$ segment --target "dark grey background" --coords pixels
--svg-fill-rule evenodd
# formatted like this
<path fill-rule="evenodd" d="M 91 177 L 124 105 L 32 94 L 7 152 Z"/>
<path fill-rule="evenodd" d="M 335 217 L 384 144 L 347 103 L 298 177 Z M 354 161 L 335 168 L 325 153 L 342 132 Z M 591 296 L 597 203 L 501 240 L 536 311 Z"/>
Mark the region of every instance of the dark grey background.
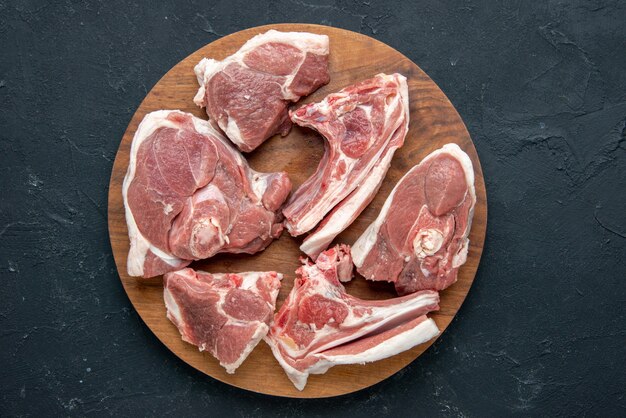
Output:
<path fill-rule="evenodd" d="M 268 414 L 403 416 L 408 414 L 460 416 L 545 415 L 625 415 L 626 189 L 626 3 L 615 1 L 484 2 L 462 1 L 325 1 L 299 0 L 270 2 L 226 1 L 135 2 L 121 1 L 15 1 L 0 3 L 0 415 L 151 415 L 155 414 L 253 416 Z M 167 70 L 204 44 L 241 29 L 273 22 L 312 22 L 341 27 L 373 36 L 407 55 L 434 79 L 457 107 L 473 138 L 483 166 L 488 191 L 489 219 L 486 246 L 474 286 L 453 324 L 428 352 L 393 378 L 358 393 L 333 399 L 302 401 L 258 395 L 229 387 L 193 370 L 163 347 L 133 311 L 117 277 L 108 239 L 106 217 L 108 180 L 119 141 L 131 117 L 144 96 Z"/>

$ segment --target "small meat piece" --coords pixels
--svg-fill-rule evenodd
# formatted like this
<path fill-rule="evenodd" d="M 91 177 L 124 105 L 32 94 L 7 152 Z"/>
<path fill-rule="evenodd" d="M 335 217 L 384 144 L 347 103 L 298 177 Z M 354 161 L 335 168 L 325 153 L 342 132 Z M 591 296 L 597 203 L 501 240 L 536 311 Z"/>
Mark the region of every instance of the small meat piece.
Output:
<path fill-rule="evenodd" d="M 200 87 L 193 101 L 200 107 L 205 107 L 210 118 L 241 151 L 250 152 L 270 137 L 276 134 L 286 135 L 291 127 L 287 107 L 290 102 L 296 102 L 302 97 L 308 95 L 329 82 L 328 64 L 329 40 L 327 36 L 301 32 L 282 32 L 271 30 L 252 38 L 242 46 L 240 50 L 222 61 L 205 58 L 194 68 Z"/>
<path fill-rule="evenodd" d="M 443 290 L 456 281 L 459 267 L 466 262 L 469 245 L 469 235 L 476 197 L 474 186 L 474 172 L 470 157 L 455 144 L 448 144 L 429 155 L 418 165 L 412 168 L 397 184 L 386 201 L 378 217 L 366 230 L 352 247 L 352 256 L 358 272 L 370 280 L 395 282 L 396 291 L 401 295 L 425 289 Z"/>
<path fill-rule="evenodd" d="M 348 246 L 341 245 L 321 253 L 315 264 L 303 259 L 303 266 L 298 269 L 293 289 L 277 314 L 265 340 L 270 346 L 275 357 L 297 389 L 304 390 L 309 374 L 324 374 L 331 366 L 343 364 L 362 364 L 379 360 L 395 355 L 427 341 L 438 335 L 439 331 L 433 320 L 426 317 L 427 313 L 438 309 L 439 295 L 434 291 L 425 291 L 394 299 L 372 301 L 359 299 L 347 294 L 339 279 L 351 277 L 352 264 Z"/>
<path fill-rule="evenodd" d="M 164 274 L 164 297 L 168 318 L 179 330 L 184 341 L 197 346 L 200 351 L 209 351 L 230 374 L 234 373 L 258 343 L 267 333 L 273 318 L 276 300 L 283 275 L 275 272 L 252 272 L 233 274 L 212 274 L 187 268 L 182 270 Z"/>
<path fill-rule="evenodd" d="M 161 110 L 146 115 L 136 131 L 131 148 L 129 167 L 123 185 L 123 195 L 130 241 L 128 260 L 128 273 L 132 276 L 152 277 L 184 267 L 194 260 L 208 258 L 220 252 L 251 254 L 263 250 L 274 239 L 280 236 L 283 228 L 280 207 L 290 193 L 291 185 L 286 173 L 259 173 L 251 169 L 241 154 L 219 133 L 208 122 L 183 112 Z"/>
<path fill-rule="evenodd" d="M 409 122 L 408 88 L 406 78 L 399 74 L 379 74 L 373 78 L 346 88 L 325 98 L 322 102 L 306 105 L 290 114 L 294 123 L 317 130 L 325 140 L 325 153 L 318 166 L 317 170 L 292 196 L 283 210 L 286 220 L 285 224 L 291 235 L 297 236 L 309 231 L 319 223 L 317 229 L 306 238 L 300 249 L 314 259 L 328 246 L 337 235 L 348 227 L 371 201 L 377 192 L 386 174 L 395 151 L 403 145 Z"/>

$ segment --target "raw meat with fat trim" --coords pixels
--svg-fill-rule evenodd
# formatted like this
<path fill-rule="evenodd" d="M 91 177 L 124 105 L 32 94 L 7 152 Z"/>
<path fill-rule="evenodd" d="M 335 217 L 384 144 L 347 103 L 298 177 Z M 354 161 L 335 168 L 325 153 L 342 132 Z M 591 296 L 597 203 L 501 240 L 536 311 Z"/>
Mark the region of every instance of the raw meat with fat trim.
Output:
<path fill-rule="evenodd" d="M 274 355 L 298 390 L 304 390 L 309 374 L 323 374 L 332 366 L 346 364 L 362 364 L 387 358 L 425 342 L 438 335 L 439 331 L 433 320 L 426 317 L 427 313 L 438 309 L 439 295 L 434 291 L 425 291 L 399 298 L 384 300 L 363 300 L 347 294 L 340 280 L 349 280 L 352 274 L 352 263 L 348 247 L 342 244 L 320 254 L 315 264 L 307 260 L 298 270 L 293 289 L 277 314 L 265 340 L 271 348 Z"/>
<path fill-rule="evenodd" d="M 275 272 L 250 272 L 234 274 L 212 274 L 187 268 L 182 270 L 164 274 L 164 298 L 168 317 L 180 332 L 183 340 L 198 347 L 200 351 L 209 351 L 229 373 L 234 373 L 258 343 L 267 333 L 272 320 L 276 301 L 283 275 Z"/>
<path fill-rule="evenodd" d="M 321 102 L 307 105 L 290 113 L 292 121 L 299 125 L 317 130 L 324 137 L 325 153 L 314 175 L 301 185 L 292 196 L 283 210 L 286 219 L 285 224 L 291 235 L 298 236 L 313 229 L 319 223 L 318 228 L 307 237 L 300 248 L 313 259 L 332 242 L 334 238 L 351 224 L 373 198 L 381 185 L 396 150 L 403 145 L 409 123 L 408 90 L 406 78 L 399 74 L 381 74 L 347 88 L 328 96 Z"/>
<path fill-rule="evenodd" d="M 123 195 L 130 242 L 130 249 L 127 262 L 129 276 L 151 277 L 182 268 L 194 260 L 208 258 L 220 252 L 251 254 L 262 250 L 281 234 L 283 228 L 280 208 L 291 190 L 291 182 L 285 172 L 264 174 L 252 170 L 239 152 L 207 122 L 188 113 L 161 110 L 146 115 L 136 131 L 131 147 L 129 167 L 123 185 Z"/>
<path fill-rule="evenodd" d="M 209 117 L 241 151 L 250 152 L 270 137 L 276 134 L 286 135 L 291 127 L 287 107 L 290 102 L 296 102 L 302 97 L 308 95 L 329 82 L 328 64 L 329 40 L 327 36 L 301 32 L 282 32 L 271 30 L 250 39 L 234 54 L 221 61 L 205 58 L 194 68 L 200 87 L 194 99 L 197 105 L 205 108 Z"/>
<path fill-rule="evenodd" d="M 476 197 L 474 186 L 474 172 L 470 157 L 455 144 L 448 144 L 429 155 L 418 165 L 412 168 L 397 184 L 386 201 L 378 217 L 366 230 L 352 247 L 352 256 L 358 272 L 368 279 L 394 282 L 399 295 L 426 289 L 441 290 L 456 282 L 459 267 L 466 262 L 469 245 L 469 235 Z"/>

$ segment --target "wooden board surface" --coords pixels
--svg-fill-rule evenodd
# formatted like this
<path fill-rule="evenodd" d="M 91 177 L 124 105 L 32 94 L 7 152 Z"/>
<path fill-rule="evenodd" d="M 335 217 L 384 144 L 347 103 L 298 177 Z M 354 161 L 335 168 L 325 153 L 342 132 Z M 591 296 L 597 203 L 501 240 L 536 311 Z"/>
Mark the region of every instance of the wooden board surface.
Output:
<path fill-rule="evenodd" d="M 168 348 L 185 362 L 218 380 L 240 388 L 272 395 L 310 398 L 336 396 L 368 387 L 392 375 L 410 363 L 429 347 L 434 340 L 391 358 L 365 365 L 336 366 L 323 375 L 312 375 L 304 391 L 296 390 L 272 355 L 267 345 L 262 341 L 234 375 L 229 375 L 210 354 L 199 352 L 196 347 L 182 341 L 176 328 L 166 318 L 161 279 L 140 280 L 127 276 L 126 265 L 129 242 L 124 215 L 121 187 L 128 166 L 130 146 L 137 127 L 145 114 L 158 109 L 179 109 L 206 119 L 204 111 L 196 107 L 192 100 L 198 88 L 192 67 L 204 57 L 222 59 L 233 53 L 252 36 L 273 29 L 285 31 L 304 31 L 329 35 L 331 82 L 297 104 L 319 101 L 328 94 L 381 72 L 389 73 L 398 72 L 408 77 L 411 119 L 409 131 L 404 146 L 396 152 L 391 167 L 377 196 L 354 223 L 335 240 L 351 244 L 375 218 L 394 185 L 414 165 L 431 152 L 449 142 L 457 143 L 471 158 L 474 166 L 477 201 L 470 237 L 470 247 L 467 262 L 460 270 L 458 282 L 441 293 L 441 310 L 432 316 L 442 332 L 450 323 L 469 291 L 479 264 L 486 230 L 487 208 L 484 180 L 479 160 L 470 137 L 458 113 L 437 85 L 415 64 L 396 50 L 372 38 L 353 32 L 324 26 L 304 24 L 279 24 L 248 29 L 222 38 L 200 49 L 172 68 L 155 86 L 146 97 L 132 119 L 123 137 L 116 157 L 110 182 L 108 213 L 110 240 L 120 278 L 130 300 L 145 323 Z M 312 132 L 295 127 L 287 137 L 273 137 L 246 158 L 257 171 L 287 171 L 295 188 L 313 173 L 323 153 L 322 139 Z M 219 255 L 209 260 L 193 263 L 191 267 L 213 272 L 233 272 L 275 270 L 285 274 L 277 305 L 280 306 L 292 287 L 300 253 L 299 248 L 302 238 L 293 238 L 286 232 L 264 251 L 255 255 Z M 391 284 L 368 282 L 358 276 L 345 286 L 350 294 L 367 299 L 385 299 L 395 296 Z M 409 384 L 423 384 L 428 382 L 405 382 Z"/>

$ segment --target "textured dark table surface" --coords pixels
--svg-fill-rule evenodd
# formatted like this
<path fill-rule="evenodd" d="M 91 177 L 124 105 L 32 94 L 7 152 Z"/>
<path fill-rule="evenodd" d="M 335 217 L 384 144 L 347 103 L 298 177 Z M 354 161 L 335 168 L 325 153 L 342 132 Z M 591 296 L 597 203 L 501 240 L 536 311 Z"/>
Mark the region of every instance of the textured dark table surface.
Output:
<path fill-rule="evenodd" d="M 256 416 L 264 414 L 293 415 L 395 416 L 626 415 L 626 347 L 626 4 L 622 2 L 542 2 L 406 1 L 395 5 L 386 1 L 278 1 L 274 2 L 220 1 L 151 2 L 103 1 L 13 1 L 0 1 L 0 415 L 99 415 Z M 168 69 L 192 52 L 219 37 L 248 27 L 277 22 L 309 22 L 341 27 L 373 36 L 406 54 L 435 80 L 459 111 L 471 133 L 483 165 L 489 200 L 489 216 L 486 246 L 475 284 L 454 322 L 432 348 L 403 371 L 370 389 L 334 399 L 302 401 L 263 396 L 235 389 L 196 372 L 169 352 L 140 320 L 127 299 L 116 272 L 107 233 L 107 186 L 117 147 L 130 118 L 147 92 Z"/>

